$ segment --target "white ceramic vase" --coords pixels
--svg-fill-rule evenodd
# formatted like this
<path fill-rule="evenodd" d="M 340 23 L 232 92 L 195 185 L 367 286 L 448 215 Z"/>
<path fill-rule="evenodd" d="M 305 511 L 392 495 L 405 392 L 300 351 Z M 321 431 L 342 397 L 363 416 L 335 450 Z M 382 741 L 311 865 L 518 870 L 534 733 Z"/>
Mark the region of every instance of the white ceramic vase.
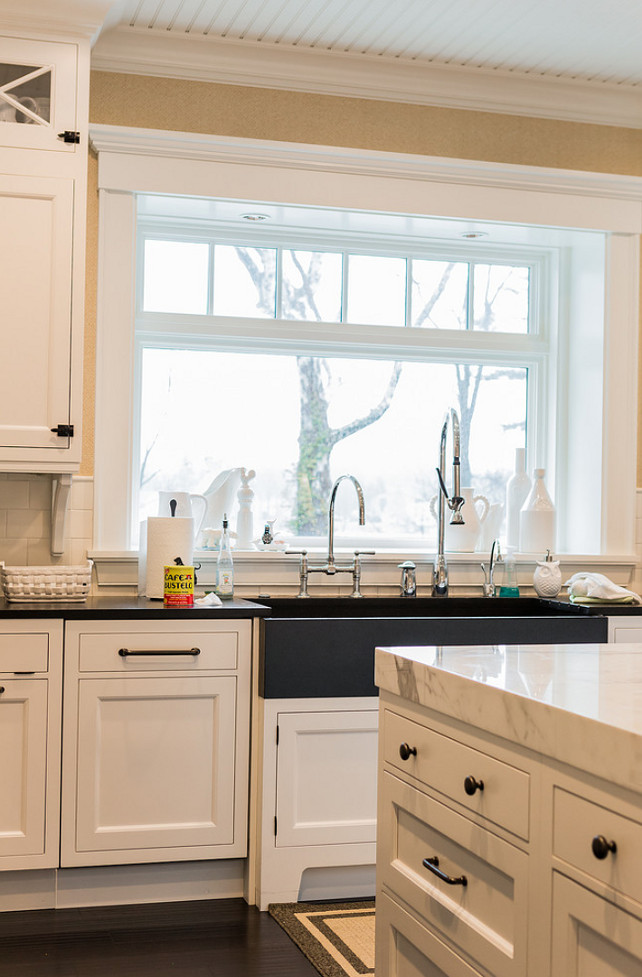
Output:
<path fill-rule="evenodd" d="M 555 550 L 556 513 L 554 505 L 548 492 L 544 481 L 545 469 L 535 469 L 533 473 L 533 484 L 530 492 L 520 512 L 519 551 L 526 553 L 542 553 Z"/>
<path fill-rule="evenodd" d="M 474 552 L 480 540 L 481 531 L 489 510 L 489 501 L 485 496 L 474 493 L 474 489 L 470 487 L 461 488 L 461 495 L 465 500 L 461 510 L 461 515 L 464 520 L 464 524 L 450 524 L 451 513 L 446 505 L 445 509 L 445 548 L 447 552 Z M 430 508 L 434 518 L 438 519 L 437 510 L 439 496 L 437 495 L 431 499 Z"/>
<path fill-rule="evenodd" d="M 516 448 L 515 453 L 515 468 L 514 473 L 508 481 L 506 487 L 506 546 L 508 550 L 517 550 L 520 546 L 520 512 L 525 502 L 531 487 L 531 480 L 525 470 L 525 448 Z"/>

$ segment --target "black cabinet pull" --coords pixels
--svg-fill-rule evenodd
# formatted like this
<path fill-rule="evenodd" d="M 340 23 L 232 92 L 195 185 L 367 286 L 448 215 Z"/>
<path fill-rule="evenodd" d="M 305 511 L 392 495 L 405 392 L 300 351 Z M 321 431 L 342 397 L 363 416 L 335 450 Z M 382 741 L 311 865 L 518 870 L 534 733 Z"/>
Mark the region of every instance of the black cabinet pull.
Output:
<path fill-rule="evenodd" d="M 484 782 L 481 780 L 476 780 L 474 776 L 470 775 L 464 779 L 464 788 L 467 795 L 472 796 L 476 793 L 477 790 L 482 791 L 484 790 Z"/>
<path fill-rule="evenodd" d="M 198 656 L 201 652 L 200 648 L 195 648 L 180 650 L 130 650 L 126 648 L 119 649 L 118 653 L 121 657 L 142 656 Z"/>
<path fill-rule="evenodd" d="M 404 742 L 400 745 L 399 750 L 399 755 L 403 761 L 407 761 L 411 755 L 415 756 L 417 755 L 417 751 L 416 747 L 410 747 L 409 744 Z"/>
<path fill-rule="evenodd" d="M 5 692 L 5 688 L 4 686 L 0 686 L 0 694 L 1 694 Z"/>
<path fill-rule="evenodd" d="M 453 877 L 448 875 L 439 868 L 439 860 L 437 856 L 424 858 L 422 864 L 426 868 L 441 880 L 450 885 L 459 885 L 466 886 L 468 881 L 466 876 Z"/>
<path fill-rule="evenodd" d="M 600 860 L 605 859 L 610 852 L 615 853 L 617 849 L 616 842 L 614 841 L 609 841 L 602 835 L 593 837 L 591 845 L 592 851 L 595 857 Z"/>

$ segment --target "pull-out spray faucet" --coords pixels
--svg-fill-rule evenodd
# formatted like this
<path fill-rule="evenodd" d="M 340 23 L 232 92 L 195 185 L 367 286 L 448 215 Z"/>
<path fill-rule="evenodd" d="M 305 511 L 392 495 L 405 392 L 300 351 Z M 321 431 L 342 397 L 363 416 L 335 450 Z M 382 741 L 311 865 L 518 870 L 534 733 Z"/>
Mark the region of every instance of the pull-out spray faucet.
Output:
<path fill-rule="evenodd" d="M 446 414 L 441 431 L 439 458 L 439 465 L 437 472 L 439 483 L 438 526 L 438 550 L 434 562 L 432 596 L 448 596 L 448 570 L 445 555 L 445 509 L 446 503 L 452 513 L 451 524 L 465 524 L 460 510 L 465 500 L 461 497 L 460 480 L 460 427 L 458 415 L 452 407 Z M 449 419 L 452 427 L 453 453 L 453 484 L 452 495 L 449 497 L 445 482 L 446 452 L 446 444 Z"/>

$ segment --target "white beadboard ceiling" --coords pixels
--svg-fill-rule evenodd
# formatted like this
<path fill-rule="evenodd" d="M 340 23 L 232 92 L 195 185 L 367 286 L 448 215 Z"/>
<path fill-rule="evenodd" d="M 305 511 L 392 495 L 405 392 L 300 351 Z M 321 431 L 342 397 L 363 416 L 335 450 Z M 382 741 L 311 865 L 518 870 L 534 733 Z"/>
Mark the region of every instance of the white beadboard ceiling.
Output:
<path fill-rule="evenodd" d="M 93 52 L 94 68 L 125 71 L 372 98 L 378 98 L 642 127 L 642 0 L 102 0 L 110 6 Z M 95 5 L 101 0 L 72 0 Z M 23 0 L 26 6 L 43 0 Z"/>
<path fill-rule="evenodd" d="M 638 0 L 230 0 L 228 0 L 125 0 L 119 12 L 119 23 L 127 28 L 166 32 L 172 37 L 205 37 L 259 42 L 289 48 L 377 56 L 410 62 L 447 64 L 490 69 L 505 69 L 642 86 L 642 3 Z"/>

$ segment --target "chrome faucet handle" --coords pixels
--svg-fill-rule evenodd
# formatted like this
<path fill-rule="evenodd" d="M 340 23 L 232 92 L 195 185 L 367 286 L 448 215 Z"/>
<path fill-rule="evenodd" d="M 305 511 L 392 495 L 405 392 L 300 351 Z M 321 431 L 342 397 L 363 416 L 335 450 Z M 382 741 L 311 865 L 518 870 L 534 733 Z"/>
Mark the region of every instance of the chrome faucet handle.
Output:
<path fill-rule="evenodd" d="M 286 550 L 284 555 L 299 555 L 301 558 L 299 568 L 299 576 L 300 588 L 297 597 L 300 598 L 307 598 L 310 596 L 308 592 L 308 576 L 309 570 L 307 558 L 308 551 L 305 549 L 300 550 Z"/>
<path fill-rule="evenodd" d="M 400 585 L 402 597 L 415 597 L 417 593 L 416 574 L 416 564 L 411 561 L 406 561 L 397 565 L 402 572 Z"/>
<path fill-rule="evenodd" d="M 354 562 L 352 570 L 353 582 L 353 590 L 350 596 L 355 598 L 363 596 L 360 589 L 361 571 L 361 566 L 360 555 L 374 555 L 375 551 L 373 550 L 354 550 Z"/>

